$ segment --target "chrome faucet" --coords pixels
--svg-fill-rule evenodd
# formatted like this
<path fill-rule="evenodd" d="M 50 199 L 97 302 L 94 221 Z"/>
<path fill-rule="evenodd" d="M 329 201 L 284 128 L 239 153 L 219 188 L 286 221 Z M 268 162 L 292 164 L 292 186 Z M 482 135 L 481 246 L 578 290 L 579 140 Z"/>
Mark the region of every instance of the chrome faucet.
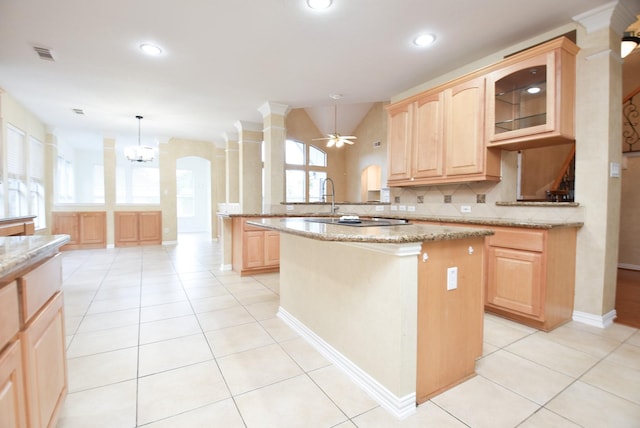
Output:
<path fill-rule="evenodd" d="M 336 212 L 335 201 L 335 185 L 332 179 L 331 178 L 327 178 L 322 181 L 321 185 L 322 191 L 322 202 L 326 202 L 326 198 L 327 196 L 331 196 L 331 212 L 332 214 Z M 326 185 L 327 181 L 331 183 L 331 194 L 328 194 L 326 190 Z"/>

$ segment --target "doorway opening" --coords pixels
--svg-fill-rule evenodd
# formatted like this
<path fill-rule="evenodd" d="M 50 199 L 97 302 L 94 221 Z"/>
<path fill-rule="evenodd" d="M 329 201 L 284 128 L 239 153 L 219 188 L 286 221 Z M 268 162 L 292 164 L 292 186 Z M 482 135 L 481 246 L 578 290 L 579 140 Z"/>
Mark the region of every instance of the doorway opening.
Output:
<path fill-rule="evenodd" d="M 211 168 L 210 161 L 200 157 L 190 156 L 181 158 L 176 161 L 176 201 L 177 229 L 179 241 L 199 238 L 211 240 Z"/>

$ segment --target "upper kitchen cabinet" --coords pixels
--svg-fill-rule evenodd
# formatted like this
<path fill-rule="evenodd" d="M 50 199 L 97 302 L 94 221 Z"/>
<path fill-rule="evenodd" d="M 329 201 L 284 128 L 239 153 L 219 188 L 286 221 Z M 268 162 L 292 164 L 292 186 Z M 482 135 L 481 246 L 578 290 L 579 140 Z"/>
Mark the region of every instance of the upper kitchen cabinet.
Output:
<path fill-rule="evenodd" d="M 487 74 L 487 138 L 489 146 L 509 150 L 517 150 L 566 143 L 574 141 L 575 74 L 575 57 L 579 49 L 575 44 L 564 36 L 514 55 L 497 64 L 497 68 Z"/>
<path fill-rule="evenodd" d="M 393 186 L 419 185 L 492 180 L 499 180 L 500 156 L 499 152 L 486 149 L 484 137 L 485 78 L 482 76 L 454 81 L 388 107 L 389 120 L 388 124 L 389 170 L 388 185 Z"/>

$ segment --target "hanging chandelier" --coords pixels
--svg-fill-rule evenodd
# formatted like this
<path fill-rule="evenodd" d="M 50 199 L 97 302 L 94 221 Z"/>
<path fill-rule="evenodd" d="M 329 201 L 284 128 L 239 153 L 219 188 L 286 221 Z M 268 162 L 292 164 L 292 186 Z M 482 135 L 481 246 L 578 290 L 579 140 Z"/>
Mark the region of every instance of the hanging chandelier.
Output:
<path fill-rule="evenodd" d="M 129 147 L 124 150 L 125 155 L 128 160 L 132 162 L 148 162 L 153 161 L 154 157 L 154 148 L 147 146 L 141 146 L 140 131 L 140 122 L 143 117 L 137 114 L 136 119 L 138 119 L 138 146 Z"/>

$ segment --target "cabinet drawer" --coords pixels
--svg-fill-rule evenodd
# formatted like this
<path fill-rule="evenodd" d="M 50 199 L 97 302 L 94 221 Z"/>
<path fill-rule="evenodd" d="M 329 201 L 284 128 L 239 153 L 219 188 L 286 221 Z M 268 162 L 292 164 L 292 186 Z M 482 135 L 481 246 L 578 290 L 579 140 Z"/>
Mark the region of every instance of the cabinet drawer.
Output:
<path fill-rule="evenodd" d="M 531 229 L 494 229 L 495 234 L 487 238 L 487 242 L 489 246 L 498 247 L 518 249 L 531 251 L 542 252 L 544 248 L 544 242 L 545 232 L 543 231 Z"/>
<path fill-rule="evenodd" d="M 60 255 L 58 254 L 46 262 L 25 275 L 21 278 L 19 278 L 21 291 L 23 322 L 27 323 L 57 291 L 61 289 L 62 280 L 61 263 Z"/>
<path fill-rule="evenodd" d="M 17 285 L 15 281 L 0 289 L 0 351 L 4 348 L 7 343 L 16 335 L 19 329 L 19 317 L 18 304 Z"/>

